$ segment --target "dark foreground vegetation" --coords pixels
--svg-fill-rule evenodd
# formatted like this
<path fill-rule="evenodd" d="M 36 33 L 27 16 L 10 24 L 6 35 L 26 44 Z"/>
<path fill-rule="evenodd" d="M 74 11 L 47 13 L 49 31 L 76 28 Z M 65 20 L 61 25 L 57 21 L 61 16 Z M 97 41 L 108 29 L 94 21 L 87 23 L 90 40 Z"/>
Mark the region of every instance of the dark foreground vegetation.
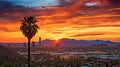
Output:
<path fill-rule="evenodd" d="M 92 57 L 94 58 L 87 58 L 87 59 L 80 57 L 74 57 L 66 58 L 62 58 L 58 56 L 56 56 L 52 57 L 54 56 L 49 57 L 51 56 L 47 57 L 41 60 L 33 61 L 31 63 L 31 67 L 80 67 L 84 66 L 93 67 L 112 67 L 116 66 L 119 67 L 120 65 L 120 61 L 118 60 L 107 60 L 96 58 Z M 5 60 L 2 59 L 4 62 L 5 63 L 0 62 L 1 63 L 0 66 L 1 67 L 26 67 L 28 66 L 24 63 L 20 64 L 22 63 L 18 63 L 21 62 L 23 61 L 21 60 L 17 60 L 20 62 L 15 61 L 17 62 L 13 61 L 15 60 L 8 61 L 8 59 L 3 59 Z"/>

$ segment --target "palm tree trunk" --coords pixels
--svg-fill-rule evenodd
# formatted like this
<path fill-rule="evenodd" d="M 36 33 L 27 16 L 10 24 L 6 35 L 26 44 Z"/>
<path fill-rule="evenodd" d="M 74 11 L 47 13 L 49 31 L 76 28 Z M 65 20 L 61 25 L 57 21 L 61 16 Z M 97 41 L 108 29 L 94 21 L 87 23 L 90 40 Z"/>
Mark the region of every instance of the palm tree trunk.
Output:
<path fill-rule="evenodd" d="M 30 67 L 30 39 L 28 37 L 28 67 Z"/>

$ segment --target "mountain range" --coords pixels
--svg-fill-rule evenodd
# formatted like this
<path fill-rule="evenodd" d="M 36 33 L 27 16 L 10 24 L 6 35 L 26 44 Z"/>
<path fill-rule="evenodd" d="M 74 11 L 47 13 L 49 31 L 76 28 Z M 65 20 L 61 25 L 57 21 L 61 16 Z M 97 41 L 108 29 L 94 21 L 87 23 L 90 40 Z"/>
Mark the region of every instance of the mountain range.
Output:
<path fill-rule="evenodd" d="M 114 45 L 112 46 L 119 45 L 120 45 L 120 42 L 114 42 L 107 40 L 80 40 L 70 39 L 64 38 L 62 39 L 61 39 L 58 41 L 61 46 L 85 46 L 98 45 L 107 45 L 111 46 Z M 49 45 L 47 46 L 52 45 L 53 46 L 57 44 L 55 40 L 51 40 L 47 39 L 45 40 L 43 40 L 42 43 L 44 45 Z"/>

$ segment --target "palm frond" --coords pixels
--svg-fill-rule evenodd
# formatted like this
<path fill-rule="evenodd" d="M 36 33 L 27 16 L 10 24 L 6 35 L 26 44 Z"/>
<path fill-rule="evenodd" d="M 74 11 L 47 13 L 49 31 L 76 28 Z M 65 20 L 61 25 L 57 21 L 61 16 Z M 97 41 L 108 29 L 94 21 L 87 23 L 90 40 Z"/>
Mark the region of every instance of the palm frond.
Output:
<path fill-rule="evenodd" d="M 37 21 L 35 17 L 33 16 L 26 16 L 28 17 L 24 17 L 22 21 L 21 19 L 22 22 L 20 28 L 21 31 L 25 36 L 26 37 L 31 39 L 34 35 L 35 37 L 35 35 L 37 32 L 37 31 L 39 28 L 36 23 Z"/>

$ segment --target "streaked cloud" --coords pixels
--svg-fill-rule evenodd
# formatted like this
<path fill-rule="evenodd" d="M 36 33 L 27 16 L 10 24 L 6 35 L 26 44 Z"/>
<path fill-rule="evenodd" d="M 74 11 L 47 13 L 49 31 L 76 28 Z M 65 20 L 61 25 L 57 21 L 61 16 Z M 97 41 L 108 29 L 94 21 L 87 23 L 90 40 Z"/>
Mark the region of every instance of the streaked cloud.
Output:
<path fill-rule="evenodd" d="M 91 32 L 93 33 L 87 32 L 86 33 L 82 33 L 70 36 L 72 37 L 76 37 L 89 36 L 95 36 L 104 35 L 105 33 L 100 32 L 102 33 L 98 32 L 100 33 L 95 33 Z"/>

